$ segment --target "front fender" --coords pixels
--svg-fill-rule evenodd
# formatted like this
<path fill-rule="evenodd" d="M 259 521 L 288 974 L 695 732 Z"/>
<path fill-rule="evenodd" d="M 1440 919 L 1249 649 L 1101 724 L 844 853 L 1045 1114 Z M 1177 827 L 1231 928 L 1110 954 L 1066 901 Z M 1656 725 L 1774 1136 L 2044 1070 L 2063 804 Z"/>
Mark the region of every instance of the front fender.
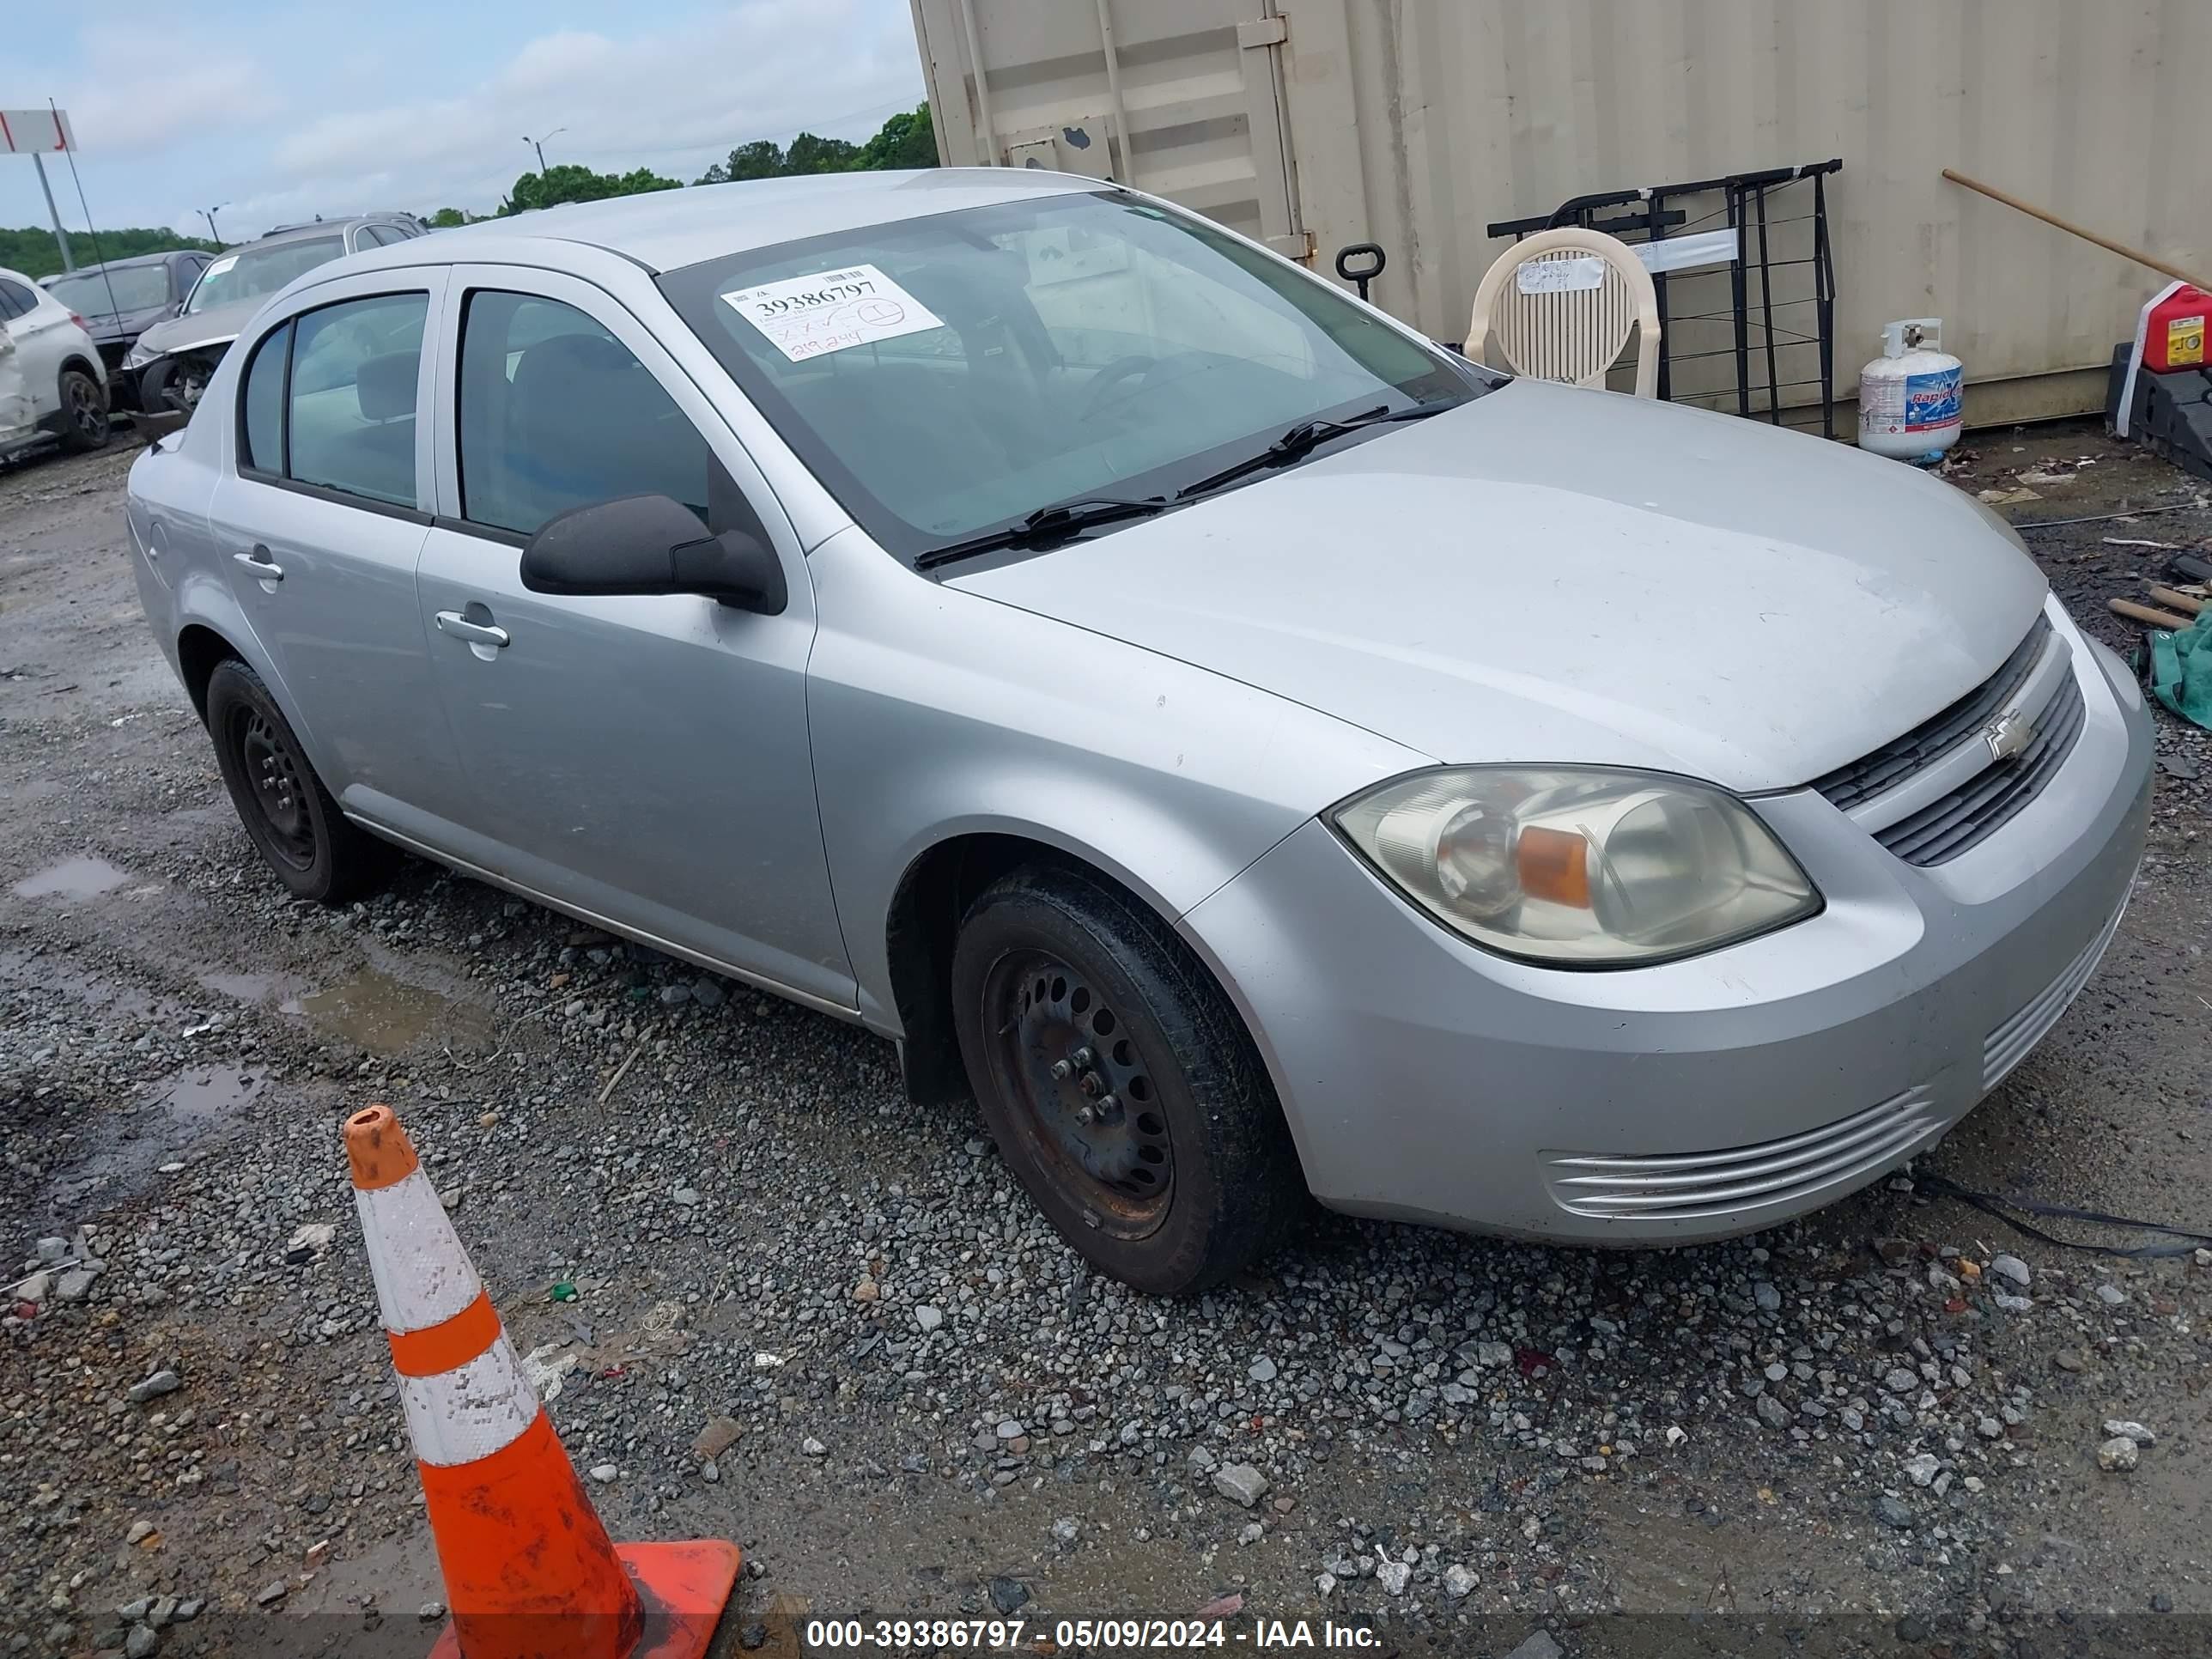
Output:
<path fill-rule="evenodd" d="M 817 547 L 811 559 L 822 621 L 809 669 L 809 724 L 823 830 L 837 909 L 869 1024 L 897 1031 L 886 929 L 896 894 L 914 861 L 951 838 L 981 833 L 1020 836 L 1054 848 L 1111 875 L 1172 923 L 1325 805 L 1372 781 L 1425 763 L 1427 757 L 1306 707 L 1171 659 L 933 581 L 906 568 L 854 529 Z"/>

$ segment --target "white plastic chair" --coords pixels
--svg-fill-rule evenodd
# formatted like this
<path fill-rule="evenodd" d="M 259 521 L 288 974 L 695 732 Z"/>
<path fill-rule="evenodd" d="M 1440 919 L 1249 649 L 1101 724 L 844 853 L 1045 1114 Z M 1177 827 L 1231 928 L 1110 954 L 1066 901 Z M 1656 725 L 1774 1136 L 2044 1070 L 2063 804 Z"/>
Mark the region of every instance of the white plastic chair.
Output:
<path fill-rule="evenodd" d="M 1632 330 L 1638 335 L 1634 394 L 1656 397 L 1662 335 L 1653 277 L 1630 246 L 1604 232 L 1565 227 L 1534 234 L 1504 251 L 1485 275 L 1475 295 L 1465 345 L 1471 357 L 1528 377 L 1601 388 Z"/>

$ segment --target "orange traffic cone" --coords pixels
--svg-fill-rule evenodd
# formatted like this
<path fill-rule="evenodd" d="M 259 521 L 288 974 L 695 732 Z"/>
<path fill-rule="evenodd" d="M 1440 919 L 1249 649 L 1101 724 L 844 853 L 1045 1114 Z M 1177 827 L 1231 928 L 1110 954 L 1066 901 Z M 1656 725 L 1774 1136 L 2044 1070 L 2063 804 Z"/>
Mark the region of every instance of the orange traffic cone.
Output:
<path fill-rule="evenodd" d="M 742 1563 L 738 1547 L 724 1540 L 615 1546 L 595 1513 L 408 1138 L 389 1107 L 377 1103 L 346 1120 L 345 1137 L 357 1206 L 453 1617 L 431 1659 L 695 1659 L 705 1652 Z"/>

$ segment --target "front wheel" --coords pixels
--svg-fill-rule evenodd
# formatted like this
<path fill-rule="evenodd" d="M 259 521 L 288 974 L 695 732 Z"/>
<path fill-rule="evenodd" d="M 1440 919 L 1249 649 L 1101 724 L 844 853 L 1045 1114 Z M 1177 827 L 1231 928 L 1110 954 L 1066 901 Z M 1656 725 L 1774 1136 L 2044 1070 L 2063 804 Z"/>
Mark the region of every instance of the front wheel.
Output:
<path fill-rule="evenodd" d="M 1146 1292 L 1172 1296 L 1206 1289 L 1254 1261 L 1281 1241 L 1305 1205 L 1304 1180 L 1279 1106 L 1251 1041 L 1219 988 L 1165 923 L 1127 895 L 1077 871 L 1036 866 L 1003 878 L 970 906 L 957 942 L 951 975 L 962 1055 L 987 1122 L 1013 1173 L 1072 1246 L 1103 1272 Z"/>
<path fill-rule="evenodd" d="M 393 861 L 392 848 L 346 818 L 314 772 L 292 728 L 260 678 L 244 662 L 233 659 L 220 663 L 210 676 L 205 697 L 206 716 L 224 782 L 243 824 L 268 865 L 295 896 L 333 904 L 353 897 L 380 879 Z"/>

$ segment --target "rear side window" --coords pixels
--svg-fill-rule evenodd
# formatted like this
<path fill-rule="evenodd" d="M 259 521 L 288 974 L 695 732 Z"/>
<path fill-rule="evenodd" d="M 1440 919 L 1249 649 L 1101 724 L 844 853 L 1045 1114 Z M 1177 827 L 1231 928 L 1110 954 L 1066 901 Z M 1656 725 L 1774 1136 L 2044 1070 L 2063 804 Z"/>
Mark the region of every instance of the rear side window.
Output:
<path fill-rule="evenodd" d="M 416 392 L 428 296 L 417 292 L 345 301 L 301 314 L 262 340 L 247 370 L 240 394 L 240 466 L 258 474 L 330 489 L 370 501 L 412 508 L 418 503 L 416 462 Z"/>
<path fill-rule="evenodd" d="M 13 320 L 27 314 L 36 307 L 36 297 L 22 284 L 9 280 L 0 280 L 0 321 Z"/>
<path fill-rule="evenodd" d="M 464 517 L 474 523 L 527 535 L 567 508 L 629 495 L 665 494 L 708 520 L 711 455 L 705 440 L 648 369 L 605 327 L 574 307 L 538 296 L 483 289 L 471 294 L 464 319 L 459 380 L 459 465 Z"/>
<path fill-rule="evenodd" d="M 240 465 L 250 470 L 281 477 L 283 471 L 283 386 L 293 325 L 288 322 L 260 342 L 245 377 L 240 429 Z"/>

